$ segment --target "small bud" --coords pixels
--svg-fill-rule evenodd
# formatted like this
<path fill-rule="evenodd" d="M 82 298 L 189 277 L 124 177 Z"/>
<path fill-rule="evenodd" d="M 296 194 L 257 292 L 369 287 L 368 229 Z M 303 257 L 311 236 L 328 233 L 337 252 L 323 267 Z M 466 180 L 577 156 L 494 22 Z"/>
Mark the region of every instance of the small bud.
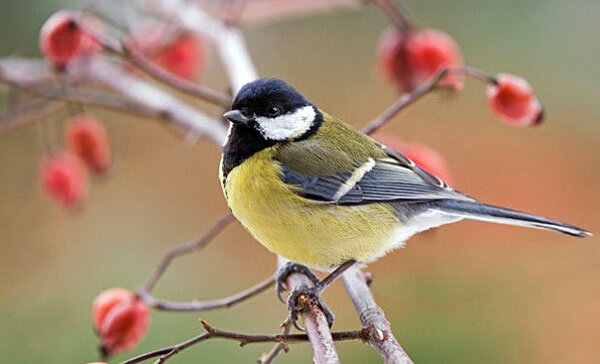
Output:
<path fill-rule="evenodd" d="M 87 194 L 89 177 L 85 167 L 76 155 L 64 150 L 62 153 L 52 156 L 46 158 L 42 164 L 40 172 L 40 180 L 43 190 L 51 197 L 66 207 L 76 207 L 81 203 Z"/>
<path fill-rule="evenodd" d="M 70 118 L 66 131 L 67 144 L 72 151 L 79 156 L 94 173 L 100 174 L 106 171 L 110 165 L 111 161 L 111 149 L 107 131 L 105 126 L 94 116 L 85 114 L 81 114 Z"/>
<path fill-rule="evenodd" d="M 419 84 L 433 76 L 443 67 L 453 67 L 462 65 L 462 57 L 460 49 L 454 40 L 447 33 L 434 29 L 401 31 L 395 28 L 388 28 L 380 38 L 378 52 L 378 68 L 383 77 L 395 84 L 402 91 L 409 92 Z M 440 83 L 440 85 L 458 89 L 462 88 L 463 82 L 462 78 L 455 75 L 447 75 Z"/>
<path fill-rule="evenodd" d="M 424 144 L 411 142 L 402 142 L 393 137 L 382 135 L 377 135 L 373 137 L 381 143 L 389 147 L 413 161 L 420 167 L 432 174 L 438 177 L 447 183 L 451 183 L 451 173 L 445 158 L 436 150 Z"/>
<path fill-rule="evenodd" d="M 206 56 L 205 45 L 202 39 L 192 34 L 185 34 L 177 39 L 171 44 L 162 49 L 156 54 L 152 58 L 155 62 L 163 68 L 180 77 L 189 80 L 197 80 L 205 67 L 205 58 Z"/>
<path fill-rule="evenodd" d="M 56 66 L 63 66 L 74 59 L 84 54 L 94 53 L 100 50 L 100 46 L 93 36 L 85 32 L 84 28 L 88 28 L 97 30 L 101 29 L 101 24 L 99 20 L 82 14 L 78 12 L 62 10 L 53 14 L 50 18 L 48 18 L 40 30 L 39 43 L 40 48 L 45 58 Z"/>
<path fill-rule="evenodd" d="M 147 330 L 150 317 L 148 308 L 142 301 L 130 292 L 121 288 L 114 288 L 101 293 L 95 300 L 93 306 L 93 312 L 94 326 L 101 340 L 101 349 L 104 354 L 109 355 L 130 349 L 139 343 L 145 334 Z"/>
<path fill-rule="evenodd" d="M 496 78 L 498 84 L 490 84 L 487 89 L 487 96 L 491 109 L 507 123 L 514 126 L 528 126 L 535 125 L 541 122 L 543 117 L 543 110 L 541 105 L 535 96 L 530 86 L 526 80 L 517 76 L 509 74 L 499 74 Z"/>

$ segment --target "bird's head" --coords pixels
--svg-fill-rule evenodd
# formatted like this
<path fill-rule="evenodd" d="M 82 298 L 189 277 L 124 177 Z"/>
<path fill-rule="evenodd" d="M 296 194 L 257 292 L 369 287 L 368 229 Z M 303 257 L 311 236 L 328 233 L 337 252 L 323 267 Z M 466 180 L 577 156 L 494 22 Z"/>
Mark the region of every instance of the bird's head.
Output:
<path fill-rule="evenodd" d="M 268 141 L 284 141 L 298 139 L 317 129 L 322 120 L 322 115 L 317 108 L 305 99 L 303 95 L 282 80 L 271 78 L 264 78 L 249 83 L 242 87 L 237 94 L 230 110 L 224 113 L 224 117 L 237 127 L 253 129 L 259 133 L 261 137 Z"/>

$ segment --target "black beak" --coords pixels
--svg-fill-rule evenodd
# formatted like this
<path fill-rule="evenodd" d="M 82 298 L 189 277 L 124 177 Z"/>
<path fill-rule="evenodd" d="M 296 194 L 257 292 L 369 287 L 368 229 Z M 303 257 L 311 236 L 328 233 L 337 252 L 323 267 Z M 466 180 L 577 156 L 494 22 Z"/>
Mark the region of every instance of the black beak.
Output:
<path fill-rule="evenodd" d="M 235 124 L 248 125 L 249 121 L 250 122 L 254 120 L 245 116 L 244 116 L 240 110 L 235 109 L 227 111 L 223 115 L 223 117 Z"/>

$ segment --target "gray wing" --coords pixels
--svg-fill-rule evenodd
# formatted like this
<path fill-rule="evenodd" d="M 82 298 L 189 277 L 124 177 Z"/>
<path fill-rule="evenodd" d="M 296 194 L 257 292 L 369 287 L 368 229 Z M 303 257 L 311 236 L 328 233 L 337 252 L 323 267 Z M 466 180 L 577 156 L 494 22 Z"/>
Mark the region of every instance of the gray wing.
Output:
<path fill-rule="evenodd" d="M 382 146 L 383 150 L 387 153 L 388 158 L 370 158 L 364 163 L 354 165 L 351 171 L 323 176 L 306 175 L 285 165 L 281 166 L 283 172 L 282 181 L 287 184 L 294 186 L 294 191 L 306 198 L 312 200 L 343 205 L 362 204 L 387 201 L 410 202 L 444 199 L 469 200 L 473 199 L 455 191 L 440 179 L 417 166 L 409 159 Z"/>

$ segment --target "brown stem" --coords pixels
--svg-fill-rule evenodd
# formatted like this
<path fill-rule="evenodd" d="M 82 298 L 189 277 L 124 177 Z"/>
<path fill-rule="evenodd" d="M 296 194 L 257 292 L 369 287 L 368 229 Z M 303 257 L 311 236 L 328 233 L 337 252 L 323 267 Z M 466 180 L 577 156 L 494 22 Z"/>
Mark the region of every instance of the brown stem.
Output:
<path fill-rule="evenodd" d="M 172 248 L 164 255 L 159 264 L 146 280 L 146 281 L 138 291 L 138 294 L 142 292 L 150 293 L 151 292 L 160 278 L 164 273 L 173 259 L 202 248 L 212 241 L 220 232 L 232 222 L 234 221 L 234 217 L 230 212 L 217 220 L 215 224 L 203 235 L 197 239 L 177 247 Z"/>
<path fill-rule="evenodd" d="M 342 277 L 345 286 L 359 316 L 360 321 L 368 333 L 366 341 L 380 354 L 386 364 L 410 364 L 412 361 L 395 338 L 391 329 L 391 325 L 386 318 L 382 309 L 377 305 L 367 284 L 367 280 L 361 271 L 356 267 L 352 267 Z"/>
<path fill-rule="evenodd" d="M 138 295 L 147 305 L 159 310 L 187 312 L 192 311 L 204 311 L 222 308 L 227 308 L 253 297 L 263 292 L 274 285 L 274 277 L 269 277 L 249 288 L 233 295 L 223 298 L 206 301 L 178 302 L 158 300 L 145 291 L 138 291 Z"/>
<path fill-rule="evenodd" d="M 395 26 L 401 31 L 407 31 L 414 28 L 414 26 L 410 18 L 403 9 L 392 0 L 370 0 L 376 6 L 387 16 L 391 23 Z"/>
<path fill-rule="evenodd" d="M 153 62 L 144 55 L 135 44 L 127 44 L 127 42 L 119 42 L 114 39 L 103 34 L 99 34 L 91 29 L 85 29 L 95 37 L 103 49 L 124 59 L 156 80 L 183 92 L 198 98 L 223 107 L 229 107 L 232 101 L 229 96 L 182 78 L 162 68 Z"/>
<path fill-rule="evenodd" d="M 31 101 L 23 105 L 0 116 L 0 135 L 15 128 L 24 126 L 31 123 L 38 121 L 55 113 L 64 106 L 60 103 L 54 102 L 42 99 L 43 100 L 37 100 Z"/>
<path fill-rule="evenodd" d="M 282 351 L 286 353 L 289 349 L 285 342 L 280 342 L 275 345 L 268 353 L 265 353 L 260 356 L 257 361 L 260 364 L 271 364 L 279 355 Z M 292 327 L 292 321 L 288 318 L 282 323 L 281 327 L 283 328 L 282 335 L 288 336 L 290 332 Z"/>
<path fill-rule="evenodd" d="M 134 46 L 123 45 L 123 51 L 120 55 L 134 65 L 155 79 L 182 92 L 223 107 L 230 107 L 232 100 L 229 96 L 202 85 L 197 84 L 172 74 L 157 65 L 150 60 Z"/>
<path fill-rule="evenodd" d="M 229 2 L 226 13 L 224 22 L 226 26 L 233 27 L 239 27 L 244 10 L 249 0 L 229 0 Z"/>
<path fill-rule="evenodd" d="M 495 77 L 481 70 L 467 66 L 457 66 L 459 67 L 442 68 L 430 78 L 415 88 L 412 92 L 401 95 L 396 101 L 377 117 L 361 129 L 366 134 L 372 134 L 394 118 L 398 113 L 424 96 L 439 87 L 439 83 L 449 74 L 456 75 L 462 75 L 473 78 L 488 84 L 496 84 L 497 81 Z"/>
<path fill-rule="evenodd" d="M 157 350 L 135 357 L 124 362 L 121 364 L 135 364 L 152 358 L 159 357 L 157 363 L 163 363 L 176 354 L 196 344 L 215 338 L 220 338 L 239 342 L 241 347 L 248 344 L 272 342 L 281 343 L 293 343 L 309 341 L 309 335 L 303 334 L 249 334 L 226 331 L 215 328 L 202 319 L 201 323 L 206 332 L 181 343 Z M 367 340 L 368 334 L 368 330 L 361 330 L 337 332 L 332 334 L 333 340 L 340 341 L 357 340 Z"/>

